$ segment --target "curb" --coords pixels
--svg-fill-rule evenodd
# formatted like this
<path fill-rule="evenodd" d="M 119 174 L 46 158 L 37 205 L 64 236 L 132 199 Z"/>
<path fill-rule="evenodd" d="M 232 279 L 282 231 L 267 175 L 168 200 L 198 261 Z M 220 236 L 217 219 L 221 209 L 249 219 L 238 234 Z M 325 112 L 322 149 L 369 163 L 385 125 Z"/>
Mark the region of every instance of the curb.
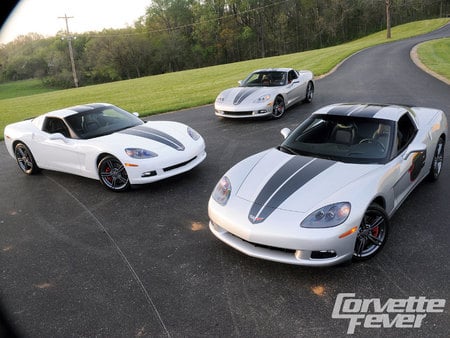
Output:
<path fill-rule="evenodd" d="M 417 67 L 421 69 L 428 74 L 445 83 L 450 86 L 450 80 L 428 68 L 426 65 L 421 62 L 418 56 L 417 50 L 420 45 L 427 42 L 433 40 L 427 40 L 416 45 L 411 49 L 410 53 L 410 57 Z"/>

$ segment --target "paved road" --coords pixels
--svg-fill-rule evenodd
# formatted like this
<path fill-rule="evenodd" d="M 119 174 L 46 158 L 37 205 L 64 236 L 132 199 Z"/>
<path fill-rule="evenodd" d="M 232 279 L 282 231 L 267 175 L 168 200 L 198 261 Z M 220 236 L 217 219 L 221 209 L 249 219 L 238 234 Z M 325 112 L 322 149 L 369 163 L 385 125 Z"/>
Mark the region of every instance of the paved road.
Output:
<path fill-rule="evenodd" d="M 368 49 L 350 58 L 333 74 L 317 82 L 315 99 L 312 104 L 295 106 L 282 119 L 274 121 L 232 121 L 215 119 L 210 105 L 190 110 L 156 116 L 154 120 L 175 120 L 188 123 L 202 133 L 207 143 L 208 158 L 201 166 L 186 174 L 120 194 L 107 192 L 96 181 L 48 171 L 33 177 L 25 177 L 7 155 L 4 146 L 0 146 L 0 230 L 0 296 L 11 321 L 22 335 L 32 337 L 84 337 L 149 336 L 153 337 L 252 336 L 346 336 L 349 320 L 331 318 L 338 293 L 355 293 L 356 298 L 379 298 L 383 305 L 389 298 L 406 299 L 410 297 L 450 300 L 450 269 L 448 265 L 450 177 L 447 160 L 439 183 L 422 183 L 392 219 L 392 229 L 389 240 L 382 252 L 370 261 L 353 265 L 316 269 L 273 263 L 247 257 L 219 242 L 208 230 L 207 201 L 216 182 L 229 167 L 252 153 L 277 145 L 282 140 L 279 131 L 282 127 L 294 127 L 313 110 L 329 103 L 347 101 L 391 102 L 433 106 L 450 112 L 450 87 L 419 70 L 410 60 L 409 52 L 414 45 L 427 39 L 450 35 L 450 25 L 428 35 Z M 355 336 L 423 336 L 447 337 L 450 327 L 449 304 L 443 313 L 428 313 L 420 328 L 374 329 L 356 327 Z"/>

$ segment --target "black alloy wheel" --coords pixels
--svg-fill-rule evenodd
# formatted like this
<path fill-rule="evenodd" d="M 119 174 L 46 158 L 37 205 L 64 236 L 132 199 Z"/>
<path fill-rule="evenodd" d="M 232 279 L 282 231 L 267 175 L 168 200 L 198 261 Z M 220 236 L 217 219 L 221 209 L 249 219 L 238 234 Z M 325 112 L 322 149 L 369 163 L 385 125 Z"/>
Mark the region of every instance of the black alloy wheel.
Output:
<path fill-rule="evenodd" d="M 442 169 L 444 158 L 444 152 L 445 144 L 444 140 L 441 136 L 437 144 L 433 158 L 433 159 L 428 177 L 430 181 L 436 181 L 439 177 Z"/>
<path fill-rule="evenodd" d="M 21 143 L 17 143 L 14 149 L 15 156 L 18 164 L 21 170 L 26 174 L 31 175 L 36 173 L 39 171 L 39 167 L 38 167 L 30 150 L 29 149 L 25 144 Z"/>
<path fill-rule="evenodd" d="M 98 172 L 101 183 L 107 188 L 113 191 L 118 192 L 123 191 L 129 189 L 130 185 L 128 175 L 124 166 L 118 159 L 112 156 L 106 156 L 99 162 L 98 167 Z"/>
<path fill-rule="evenodd" d="M 276 119 L 277 119 L 283 116 L 285 112 L 286 109 L 284 100 L 282 96 L 277 96 L 275 99 L 273 106 L 272 117 Z"/>
<path fill-rule="evenodd" d="M 361 222 L 357 235 L 353 257 L 357 261 L 369 259 L 376 255 L 383 247 L 388 237 L 389 220 L 385 210 L 376 204 L 371 204 L 366 211 Z"/>
<path fill-rule="evenodd" d="M 303 101 L 306 103 L 311 103 L 313 99 L 314 93 L 314 86 L 312 82 L 308 82 L 308 83 L 306 91 L 305 99 Z"/>

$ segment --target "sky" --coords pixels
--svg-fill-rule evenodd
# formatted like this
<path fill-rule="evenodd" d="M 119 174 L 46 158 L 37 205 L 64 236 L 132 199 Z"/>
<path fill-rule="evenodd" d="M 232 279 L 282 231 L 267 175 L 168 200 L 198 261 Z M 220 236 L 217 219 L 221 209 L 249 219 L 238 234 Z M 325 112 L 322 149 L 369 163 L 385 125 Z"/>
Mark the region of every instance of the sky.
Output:
<path fill-rule="evenodd" d="M 68 20 L 70 33 L 80 33 L 88 31 L 99 31 L 109 28 L 124 28 L 128 26 L 133 26 L 135 21 L 140 17 L 145 15 L 146 10 L 151 4 L 151 0 L 40 0 L 21 0 L 16 6 L 2 27 L 0 33 L 0 43 L 7 43 L 13 40 L 18 36 L 30 33 L 38 33 L 47 37 L 56 36 L 59 31 L 66 30 L 65 20 L 58 18 L 63 16 L 74 17 Z"/>

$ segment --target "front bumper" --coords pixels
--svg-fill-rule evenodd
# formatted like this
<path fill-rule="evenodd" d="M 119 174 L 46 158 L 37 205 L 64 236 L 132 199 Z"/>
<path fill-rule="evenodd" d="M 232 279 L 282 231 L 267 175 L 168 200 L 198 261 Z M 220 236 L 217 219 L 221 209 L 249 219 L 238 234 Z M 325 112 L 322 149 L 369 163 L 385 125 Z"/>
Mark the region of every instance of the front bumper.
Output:
<path fill-rule="evenodd" d="M 273 111 L 273 100 L 264 104 L 258 105 L 246 106 L 242 105 L 234 106 L 236 105 L 215 104 L 215 115 L 217 116 L 231 118 L 255 118 L 262 117 L 271 116 Z"/>
<path fill-rule="evenodd" d="M 191 156 L 185 156 L 185 158 L 181 158 L 177 161 L 172 163 L 162 163 L 143 165 L 136 167 L 126 167 L 127 172 L 131 185 L 144 184 L 154 182 L 186 172 L 192 169 L 201 163 L 206 157 L 206 153 L 204 149 L 200 152 L 195 154 L 191 154 Z"/>
<path fill-rule="evenodd" d="M 247 255 L 258 258 L 283 263 L 308 266 L 330 266 L 351 260 L 353 255 L 357 232 L 341 238 L 338 237 L 356 226 L 359 226 L 360 219 L 350 217 L 345 223 L 333 228 L 309 229 L 300 227 L 300 223 L 305 215 L 296 212 L 277 210 L 264 223 L 253 224 L 248 221 L 246 213 L 241 212 L 245 207 L 240 210 L 235 209 L 231 210 L 230 206 L 223 207 L 211 199 L 208 210 L 210 219 L 209 227 L 212 233 L 219 239 L 230 246 Z M 245 204 L 249 202 L 238 199 L 240 204 Z"/>

